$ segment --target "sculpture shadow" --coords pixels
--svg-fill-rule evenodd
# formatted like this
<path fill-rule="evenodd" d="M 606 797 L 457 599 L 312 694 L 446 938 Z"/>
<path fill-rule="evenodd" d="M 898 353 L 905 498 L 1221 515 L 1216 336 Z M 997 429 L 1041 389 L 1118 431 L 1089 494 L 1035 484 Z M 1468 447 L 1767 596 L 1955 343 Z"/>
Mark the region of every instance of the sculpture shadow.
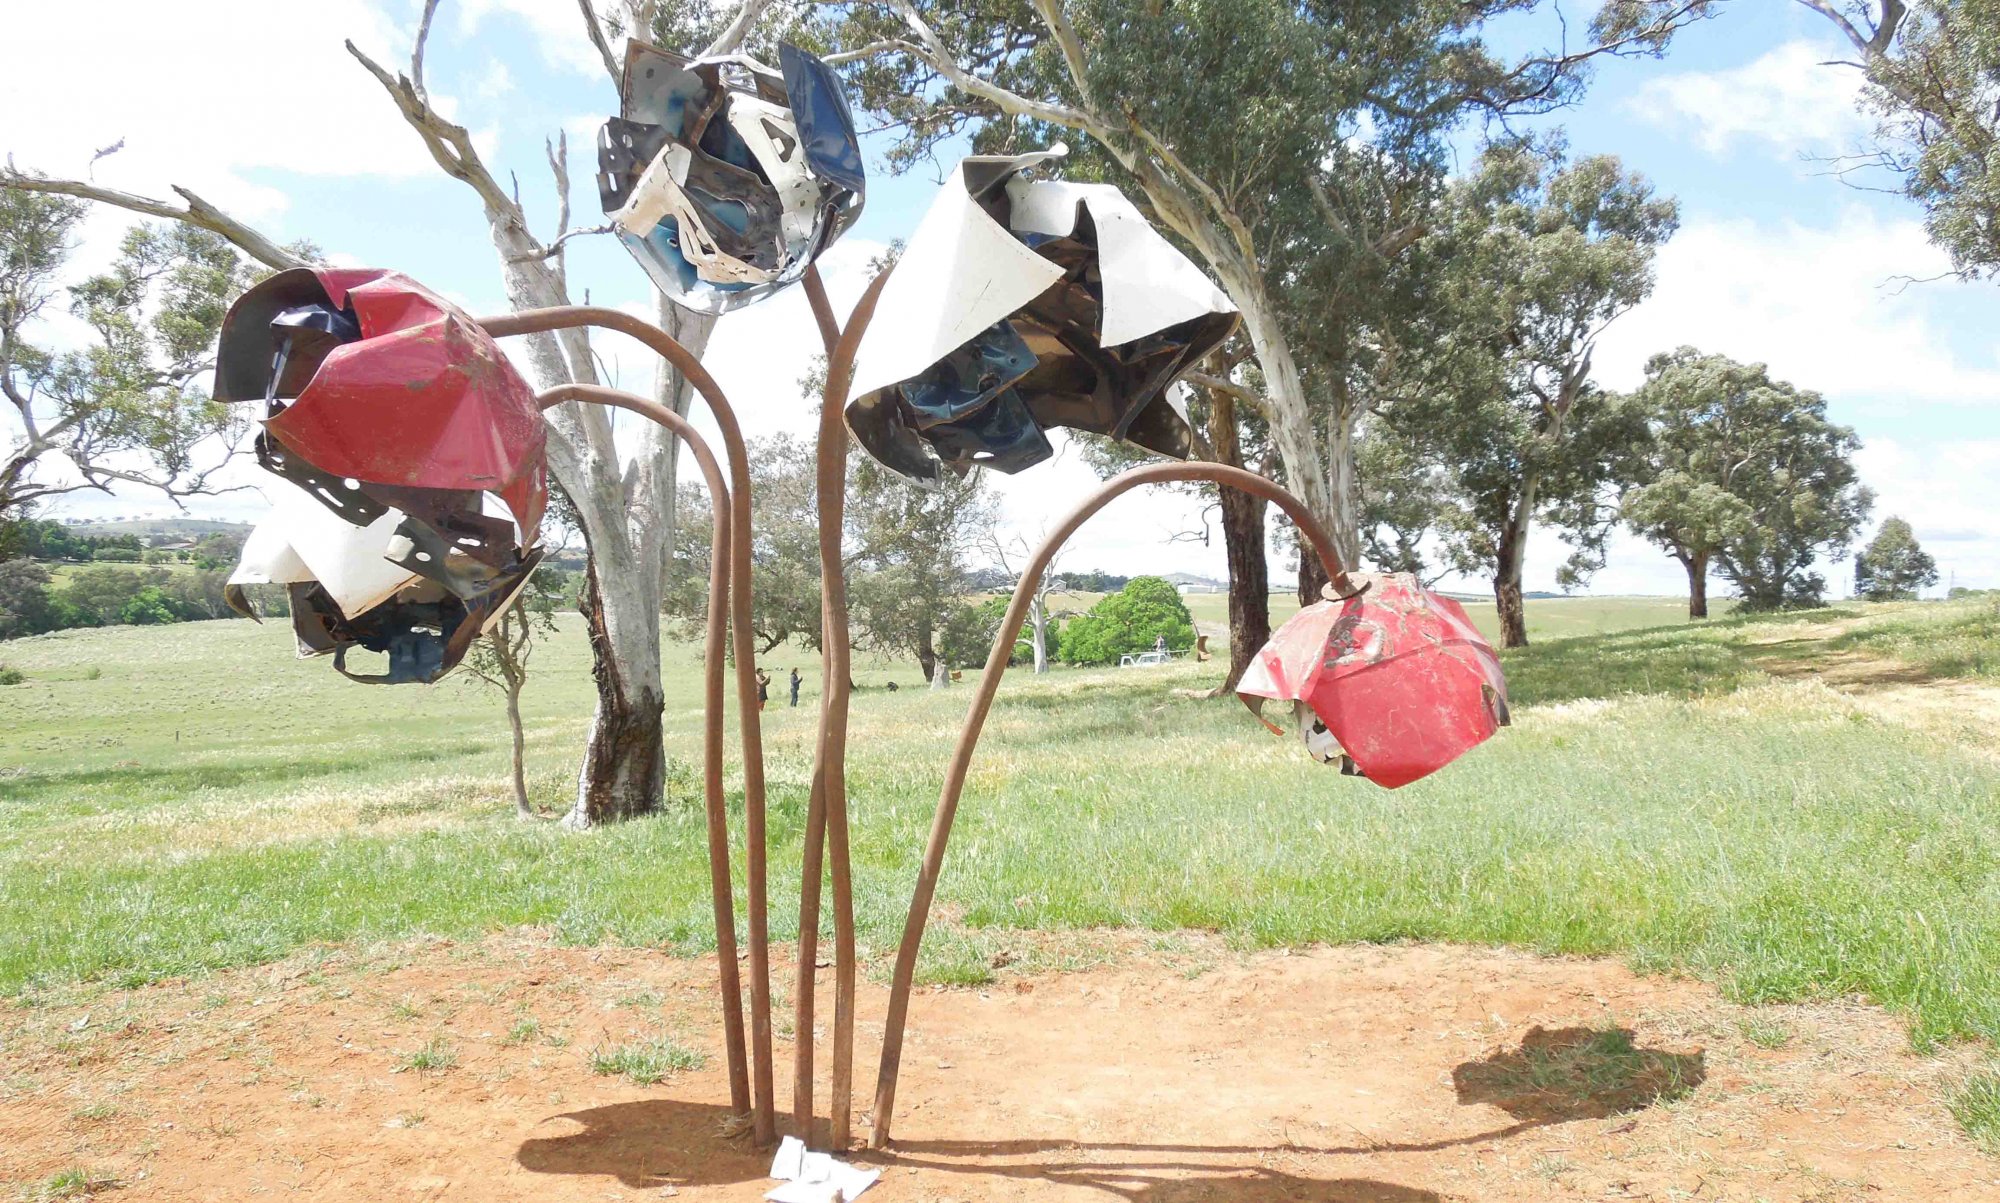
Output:
<path fill-rule="evenodd" d="M 1347 1178 L 1327 1180 L 1307 1178 L 1260 1168 L 1249 1172 L 1165 1181 L 1124 1194 L 1135 1203 L 1328 1203 L 1444 1203 L 1444 1197 L 1437 1192 L 1369 1179 Z"/>
<path fill-rule="evenodd" d="M 766 1178 L 770 1164 L 769 1150 L 757 1150 L 747 1138 L 733 1138 L 741 1122 L 729 1107 L 662 1098 L 602 1106 L 555 1116 L 584 1125 L 582 1131 L 560 1136 L 528 1139 L 521 1144 L 515 1158 L 523 1168 L 537 1173 L 615 1176 L 624 1186 L 635 1188 L 683 1187 L 757 1182 Z"/>
<path fill-rule="evenodd" d="M 1705 1055 L 1641 1048 L 1630 1028 L 1533 1028 L 1517 1046 L 1455 1067 L 1452 1077 L 1458 1103 L 1496 1105 L 1516 1121 L 1491 1130 L 1424 1141 L 1326 1148 L 1058 1140 L 899 1140 L 888 1155 L 855 1151 L 853 1160 L 976 1176 L 1040 1181 L 1101 1191 L 1138 1203 L 1442 1203 L 1436 1192 L 1363 1178 L 1316 1179 L 1299 1177 L 1266 1168 L 1272 1153 L 1332 1156 L 1425 1152 L 1498 1141 L 1538 1127 L 1623 1114 L 1685 1097 L 1705 1080 Z M 761 1183 L 768 1173 L 769 1155 L 740 1137 L 740 1121 L 727 1107 L 662 1098 L 591 1108 L 558 1116 L 582 1125 L 577 1133 L 526 1140 L 516 1154 L 520 1166 L 537 1173 L 612 1176 L 632 1189 Z M 1066 1154 L 1048 1162 L 994 1161 L 1040 1154 Z M 1079 1162 L 1078 1151 L 1098 1155 Z"/>
<path fill-rule="evenodd" d="M 1632 1029 L 1619 1027 L 1545 1029 L 1537 1026 L 1527 1033 L 1519 1047 L 1459 1065 L 1453 1070 L 1453 1083 L 1460 1105 L 1492 1104 L 1525 1123 L 1538 1125 L 1609 1117 L 1684 1098 L 1705 1080 L 1705 1053 L 1681 1054 L 1639 1047 Z"/>

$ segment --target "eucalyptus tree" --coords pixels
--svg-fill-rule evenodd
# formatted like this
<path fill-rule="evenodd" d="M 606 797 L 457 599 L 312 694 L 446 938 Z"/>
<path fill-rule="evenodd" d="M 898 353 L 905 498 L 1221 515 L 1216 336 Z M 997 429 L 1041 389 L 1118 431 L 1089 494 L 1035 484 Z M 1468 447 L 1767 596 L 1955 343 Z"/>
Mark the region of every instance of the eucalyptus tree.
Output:
<path fill-rule="evenodd" d="M 1744 608 L 1762 610 L 1819 604 L 1826 582 L 1810 569 L 1821 555 L 1837 560 L 1867 514 L 1873 496 L 1859 484 L 1851 456 L 1859 444 L 1851 429 L 1828 421 L 1823 397 L 1770 377 L 1764 364 L 1745 364 L 1685 347 L 1649 360 L 1645 381 L 1631 398 L 1650 430 L 1624 503 L 1623 518 L 1637 533 L 1661 546 L 1688 569 L 1691 617 L 1706 617 L 1706 580 L 1710 567 L 1718 568 L 1739 590 Z"/>
<path fill-rule="evenodd" d="M 1645 381 L 1633 396 L 1651 430 L 1635 479 L 1623 500 L 1623 517 L 1634 532 L 1662 547 L 1688 573 L 1690 618 L 1708 617 L 1707 586 L 1710 570 L 1725 547 L 1748 536 L 1753 521 L 1750 479 L 1777 470 L 1772 454 L 1784 442 L 1792 395 L 1773 385 L 1763 364 L 1747 365 L 1686 347 L 1649 359 Z"/>
<path fill-rule="evenodd" d="M 1867 81 L 1862 103 L 1877 119 L 1877 150 L 1851 166 L 1884 169 L 1899 180 L 1905 194 L 1923 206 L 1931 239 L 1948 252 L 1958 273 L 1968 277 L 2000 275 L 2000 107 L 1995 104 L 1995 87 L 2000 84 L 2000 0 L 1798 0 L 1827 18 L 1852 48 Z"/>
<path fill-rule="evenodd" d="M 605 408 L 571 403 L 549 410 L 548 465 L 574 507 L 591 554 L 581 606 L 588 621 L 597 698 L 568 825 L 582 827 L 656 809 L 664 786 L 659 624 L 662 593 L 675 530 L 677 439 L 648 422 L 621 443 Z M 449 118 L 450 104 L 434 102 L 426 80 L 426 49 L 439 0 L 426 0 L 406 69 L 393 72 L 350 41 L 346 50 L 375 81 L 442 172 L 465 186 L 476 201 L 509 304 L 521 310 L 571 303 L 564 251 L 571 236 L 568 146 L 560 133 L 545 143 L 558 214 L 554 232 L 533 229 L 515 182 L 485 160 L 472 133 Z M 590 0 L 579 0 L 578 36 L 599 50 L 613 95 L 623 68 L 612 46 L 627 33 L 707 54 L 732 50 L 769 33 L 771 0 L 719 6 L 704 0 L 620 0 L 600 13 Z M 182 223 L 221 237 L 268 269 L 309 266 L 317 252 L 287 247 L 184 187 L 175 186 L 179 202 L 113 190 L 84 180 L 49 179 L 10 166 L 0 171 L 0 189 L 80 198 Z M 529 375 L 544 389 L 565 382 L 600 383 L 588 333 L 571 330 L 523 339 Z M 660 324 L 698 356 L 705 348 L 715 319 L 690 314 L 656 297 Z M 655 381 L 657 400 L 685 415 L 693 388 L 662 363 Z"/>
<path fill-rule="evenodd" d="M 1241 310 L 1263 379 L 1264 410 L 1289 483 L 1350 557 L 1359 550 L 1349 424 L 1318 421 L 1296 337 L 1284 320 L 1290 283 L 1271 263 L 1279 248 L 1328 219 L 1314 195 L 1338 166 L 1342 148 L 1361 142 L 1414 162 L 1432 161 L 1465 117 L 1549 111 L 1576 97 L 1591 59 L 1604 54 L 1658 54 L 1677 30 L 1708 12 L 1708 0 L 1609 0 L 1597 12 L 1589 45 L 1501 58 L 1483 39 L 1488 21 L 1532 6 L 1517 0 L 1378 0 L 1367 4 L 1238 0 L 1229 4 L 1127 0 L 843 0 L 826 4 L 810 19 L 834 62 L 847 64 L 861 101 L 902 135 L 891 161 L 907 167 L 966 133 L 980 151 L 1017 150 L 1080 137 L 1078 171 L 1100 170 L 1138 193 L 1161 225 L 1198 255 Z"/>
<path fill-rule="evenodd" d="M 212 365 L 212 350 L 223 312 L 235 293 L 250 282 L 250 266 L 221 236 L 184 226 L 136 226 L 124 236 L 118 256 L 105 273 L 65 278 L 86 205 L 60 195 L 0 190 L 0 393 L 7 403 L 0 413 L 0 521 L 23 516 L 36 504 L 67 493 L 122 484 L 150 487 L 173 499 L 208 491 L 227 455 L 202 456 L 201 446 L 228 427 L 230 417 L 209 401 L 200 380 Z M 78 320 L 91 336 L 82 347 L 60 352 L 37 343 L 35 324 L 61 311 Z"/>
<path fill-rule="evenodd" d="M 997 520 L 997 503 L 980 470 L 933 487 L 912 482 L 857 454 L 849 457 L 842 559 L 851 586 L 850 614 L 858 644 L 917 659 L 928 678 L 936 662 L 938 638 L 950 613 L 971 594 L 971 553 Z M 753 628 L 761 652 L 769 652 L 790 641 L 815 650 L 821 638 L 819 530 L 815 463 L 809 446 L 793 436 L 782 434 L 749 441 L 753 507 Z M 706 587 L 711 559 L 707 494 L 684 485 L 682 507 L 687 529 L 675 548 L 667 602 L 684 634 L 697 634 L 706 620 Z"/>
<path fill-rule="evenodd" d="M 1677 226 L 1677 206 L 1609 155 L 1567 162 L 1555 148 L 1513 142 L 1488 148 L 1468 177 L 1454 184 L 1418 254 L 1437 284 L 1403 361 L 1393 426 L 1444 471 L 1449 500 L 1443 529 L 1453 568 L 1491 575 L 1506 647 L 1526 645 L 1521 583 L 1529 535 L 1537 516 L 1562 529 L 1577 549 L 1558 577 L 1571 584 L 1601 562 L 1603 540 L 1615 514 L 1607 495 L 1626 474 L 1644 430 L 1632 405 L 1591 385 L 1592 354 L 1604 329 L 1651 292 L 1655 251 Z"/>
<path fill-rule="evenodd" d="M 1936 562 L 1920 545 L 1909 523 L 1900 517 L 1892 516 L 1885 520 L 1869 545 L 1855 557 L 1855 581 L 1857 595 L 1872 601 L 1905 600 L 1916 599 L 1921 589 L 1935 585 L 1938 579 Z"/>

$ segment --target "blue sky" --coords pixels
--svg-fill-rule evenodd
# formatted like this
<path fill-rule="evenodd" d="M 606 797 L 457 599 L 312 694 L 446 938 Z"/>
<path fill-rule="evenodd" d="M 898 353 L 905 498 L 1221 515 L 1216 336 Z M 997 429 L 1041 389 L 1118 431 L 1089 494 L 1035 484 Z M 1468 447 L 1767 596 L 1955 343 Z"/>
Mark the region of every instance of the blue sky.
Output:
<path fill-rule="evenodd" d="M 1583 104 L 1536 124 L 1564 126 L 1574 153 L 1616 153 L 1682 204 L 1682 230 L 1661 254 L 1656 295 L 1606 334 L 1596 364 L 1601 384 L 1629 388 L 1648 354 L 1683 344 L 1770 364 L 1775 374 L 1827 394 L 1835 416 L 1861 432 L 1863 477 L 1880 494 L 1877 515 L 1902 514 L 1960 585 L 2000 586 L 2000 540 L 1991 531 L 2000 491 L 2000 284 L 1898 283 L 1939 273 L 1946 261 L 1924 239 L 1917 210 L 1899 198 L 1844 186 L 1813 160 L 1861 146 L 1868 126 L 1853 110 L 1854 72 L 1817 64 L 1839 53 L 1830 25 L 1795 3 L 1738 4 L 1680 37 L 1667 60 L 1606 63 Z M 403 0 L 323 0 L 310 6 L 234 0 L 169 6 L 118 0 L 96 11 L 97 36 L 79 39 L 63 11 L 13 4 L 0 19 L 0 44 L 41 48 L 0 76 L 0 148 L 24 167 L 80 176 L 93 149 L 126 139 L 126 149 L 96 165 L 97 182 L 164 197 L 171 182 L 189 187 L 281 238 L 310 238 L 342 262 L 397 267 L 477 311 L 501 307 L 498 269 L 472 192 L 436 171 L 375 84 L 340 48 L 348 36 L 394 71 L 406 61 L 416 6 Z M 577 224 L 597 221 L 591 137 L 616 97 L 567 0 L 450 0 L 441 11 L 428 60 L 428 86 L 476 136 L 498 173 L 515 172 L 532 217 L 546 230 L 555 216 L 543 138 L 568 132 Z M 756 433 L 811 430 L 813 408 L 795 388 L 815 344 L 801 298 L 791 294 L 724 320 L 708 360 Z M 1065 563 L 1124 571 L 1222 571 L 1221 548 L 1164 539 L 1199 523 L 1189 502 L 1167 495 L 1127 501 L 1091 529 Z M 868 254 L 912 229 L 935 187 L 929 172 L 892 177 L 874 172 L 865 216 L 825 265 L 837 306 L 857 295 Z M 1091 479 L 1073 455 L 1001 485 L 1009 522 L 1031 537 Z M 614 243 L 602 238 L 572 242 L 572 291 L 612 305 L 645 306 L 645 279 Z M 1679 567 L 1645 545 L 1621 538 L 1593 592 L 1679 592 Z M 646 388 L 652 365 L 636 348 L 606 339 L 601 347 L 623 385 Z M 65 510 L 99 515 L 165 512 L 157 498 L 135 495 L 79 499 Z M 126 218 L 104 213 L 91 219 L 82 261 L 106 261 Z M 1534 543 L 1529 586 L 1549 587 L 1563 551 L 1548 534 Z M 253 517 L 262 503 L 250 493 L 194 504 L 214 516 Z M 59 320 L 44 335 L 57 343 L 77 336 Z M 1826 570 L 1840 593 L 1851 575 L 1845 564 Z"/>

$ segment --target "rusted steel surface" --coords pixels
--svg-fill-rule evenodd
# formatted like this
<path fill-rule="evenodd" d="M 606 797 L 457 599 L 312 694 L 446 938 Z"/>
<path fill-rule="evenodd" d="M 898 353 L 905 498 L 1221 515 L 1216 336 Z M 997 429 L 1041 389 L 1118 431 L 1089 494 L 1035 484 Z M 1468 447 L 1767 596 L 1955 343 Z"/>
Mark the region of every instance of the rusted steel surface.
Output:
<path fill-rule="evenodd" d="M 1301 611 L 1275 633 L 1247 670 L 1237 690 L 1256 713 L 1264 698 L 1292 701 L 1302 738 L 1316 757 L 1393 789 L 1436 772 L 1508 723 L 1506 683 L 1497 655 L 1457 602 L 1426 590 L 1408 573 L 1367 577 L 1373 587 L 1356 597 L 1318 603 Z"/>
<path fill-rule="evenodd" d="M 614 330 L 636 338 L 672 364 L 706 401 L 721 433 L 730 479 L 727 502 L 732 515 L 728 551 L 730 580 L 729 607 L 732 653 L 735 663 L 745 791 L 746 877 L 746 913 L 751 999 L 750 1038 L 753 1096 L 753 1136 L 762 1145 L 776 1142 L 770 989 L 766 788 L 757 689 L 752 611 L 750 474 L 745 443 L 733 408 L 701 361 L 662 329 L 622 311 L 602 307 L 574 306 L 522 311 L 478 319 L 480 325 L 496 338 L 584 326 Z"/>
<path fill-rule="evenodd" d="M 851 1096 L 855 955 L 844 780 L 844 757 L 850 689 L 849 648 L 844 572 L 841 565 L 839 535 L 844 515 L 846 441 L 837 405 L 829 409 L 823 401 L 816 476 L 817 502 L 821 519 L 823 685 L 806 825 L 802 845 L 798 986 L 795 990 L 793 1115 L 795 1126 L 803 1138 L 812 1131 L 815 1093 L 815 981 L 824 868 L 831 858 L 834 898 L 836 995 L 829 1135 L 835 1149 L 845 1147 L 851 1122 Z M 882 282 L 874 282 L 849 318 L 850 336 L 843 336 L 816 270 L 806 275 L 806 292 L 829 356 L 828 399 L 839 369 L 843 390 L 860 332 L 866 327 Z M 838 793 L 838 824 L 833 822 L 828 802 Z"/>
<path fill-rule="evenodd" d="M 1244 490 L 1277 504 L 1299 527 L 1327 570 L 1330 592 L 1351 596 L 1356 590 L 1325 531 L 1302 502 L 1274 482 L 1247 470 L 1209 463 L 1143 465 L 1114 477 L 1080 503 L 1045 539 L 1025 567 L 995 639 L 947 770 L 898 951 L 892 979 L 873 1116 L 872 1147 L 883 1148 L 889 1143 L 905 1027 L 917 959 L 956 812 L 979 736 L 1044 572 L 1073 533 L 1115 497 L 1141 485 L 1201 480 Z"/>
<path fill-rule="evenodd" d="M 730 574 L 722 558 L 711 560 L 708 615 L 704 648 L 704 800 L 726 1055 L 733 1108 L 740 1113 L 750 1113 L 753 1105 L 748 1079 L 741 987 L 737 958 L 726 802 L 723 778 L 724 643 Z M 669 429 L 687 444 L 711 493 L 713 547 L 729 547 L 732 527 L 726 482 L 709 446 L 684 418 L 654 401 L 614 389 L 568 383 L 537 394 L 543 408 L 573 401 L 610 406 L 637 413 Z"/>
<path fill-rule="evenodd" d="M 804 286 L 823 337 L 828 339 L 829 367 L 817 448 L 817 492 L 822 598 L 823 703 L 816 756 L 826 848 L 833 893 L 836 991 L 829 1107 L 831 1148 L 846 1149 L 850 1128 L 856 961 L 845 771 L 845 751 L 851 683 L 851 644 L 842 543 L 846 494 L 847 432 L 839 399 L 844 396 L 855 343 L 831 337 L 839 333 L 818 271 L 809 267 Z M 878 290 L 873 286 L 849 319 L 852 325 L 866 328 Z M 802 996 L 810 994 L 812 961 L 801 958 Z M 802 1046 L 809 1047 L 811 1027 L 806 1027 Z"/>

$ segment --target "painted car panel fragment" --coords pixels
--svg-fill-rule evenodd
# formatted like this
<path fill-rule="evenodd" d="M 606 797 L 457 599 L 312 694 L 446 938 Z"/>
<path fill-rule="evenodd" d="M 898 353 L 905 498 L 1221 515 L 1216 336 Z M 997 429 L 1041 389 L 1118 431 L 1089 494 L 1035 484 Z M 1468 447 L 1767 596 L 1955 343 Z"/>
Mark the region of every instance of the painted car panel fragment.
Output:
<path fill-rule="evenodd" d="M 865 195 L 865 172 L 850 110 L 835 74 L 818 59 L 789 45 L 781 46 L 779 71 L 740 54 L 692 60 L 639 41 L 628 42 L 619 116 L 607 120 L 599 135 L 600 201 L 619 238 L 657 286 L 677 303 L 696 312 L 719 314 L 753 303 L 798 280 L 810 263 L 859 217 Z"/>
<path fill-rule="evenodd" d="M 1496 654 L 1457 602 L 1426 590 L 1409 574 L 1357 575 L 1369 587 L 1353 597 L 1308 606 L 1279 629 L 1251 663 L 1237 689 L 1259 718 L 1264 699 L 1293 701 L 1301 738 L 1312 756 L 1393 789 L 1429 775 L 1494 734 L 1509 721 L 1505 678 Z"/>
<path fill-rule="evenodd" d="M 218 401 L 263 403 L 263 427 L 256 444 L 260 464 L 277 478 L 267 485 L 274 509 L 251 536 L 226 592 L 232 606 L 249 613 L 245 585 L 286 584 L 301 655 L 334 654 L 336 668 L 353 679 L 377 683 L 432 682 L 457 664 L 474 638 L 498 619 L 542 556 L 536 544 L 547 499 L 544 429 L 535 395 L 492 339 L 449 303 L 399 274 L 380 271 L 297 269 L 276 274 L 242 295 L 225 318 L 216 375 Z M 389 656 L 388 672 L 367 677 L 347 671 L 346 656 L 356 646 Z"/>
<path fill-rule="evenodd" d="M 1172 458 L 1186 458 L 1193 446 L 1186 411 L 1173 382 L 1236 329 L 1235 306 L 1113 186 L 1024 179 L 1023 171 L 1068 153 L 1062 146 L 1028 155 L 967 157 L 919 224 L 880 298 L 874 320 L 858 351 L 848 422 L 857 440 L 883 464 L 915 480 L 935 482 L 946 468 L 962 475 L 976 465 L 1016 472 L 1053 454 L 1045 430 L 1058 425 L 1106 435 Z"/>

